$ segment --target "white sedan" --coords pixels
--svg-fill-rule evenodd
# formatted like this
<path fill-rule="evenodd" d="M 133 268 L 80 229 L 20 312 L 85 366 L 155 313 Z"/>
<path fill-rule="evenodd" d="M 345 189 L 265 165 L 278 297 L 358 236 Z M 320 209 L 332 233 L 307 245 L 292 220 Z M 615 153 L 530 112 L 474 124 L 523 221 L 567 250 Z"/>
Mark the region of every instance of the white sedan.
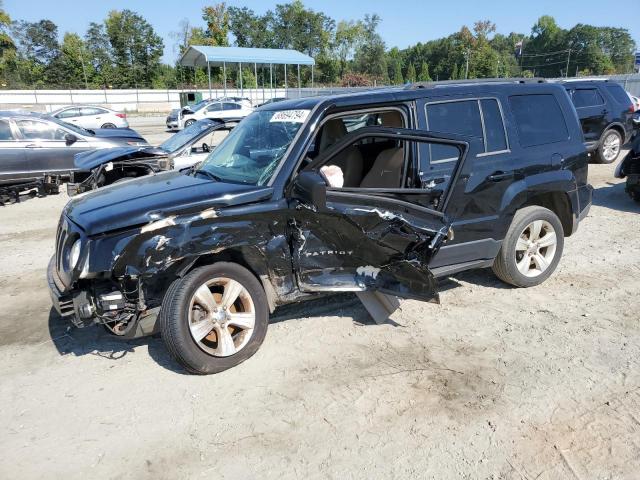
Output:
<path fill-rule="evenodd" d="M 177 128 L 182 128 L 187 127 L 199 120 L 207 118 L 212 119 L 232 120 L 241 119 L 253 112 L 253 108 L 244 103 L 228 101 L 223 101 L 215 100 L 213 101 L 204 101 L 192 106 L 184 107 L 178 116 L 176 124 Z"/>
<path fill-rule="evenodd" d="M 64 122 L 75 124 L 86 129 L 107 128 L 128 128 L 129 124 L 125 113 L 114 111 L 104 107 L 94 106 L 70 106 L 53 111 L 50 115 Z"/>

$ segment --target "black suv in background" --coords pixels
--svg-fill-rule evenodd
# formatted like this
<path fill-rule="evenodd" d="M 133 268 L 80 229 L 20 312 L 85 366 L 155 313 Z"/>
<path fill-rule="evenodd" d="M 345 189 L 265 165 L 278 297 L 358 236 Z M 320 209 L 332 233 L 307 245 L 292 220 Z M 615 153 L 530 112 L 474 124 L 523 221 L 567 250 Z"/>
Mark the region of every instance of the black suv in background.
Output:
<path fill-rule="evenodd" d="M 633 102 L 622 86 L 615 82 L 607 80 L 568 80 L 563 83 L 573 102 L 579 117 L 587 146 L 587 149 L 595 154 L 595 160 L 599 163 L 609 164 L 616 161 L 624 145 L 630 141 L 633 134 L 634 126 L 632 120 L 634 109 Z"/>
<path fill-rule="evenodd" d="M 431 300 L 437 297 L 437 278 L 478 267 L 491 267 L 500 279 L 519 288 L 539 285 L 553 273 L 562 255 L 564 238 L 573 234 L 591 206 L 592 188 L 587 182 L 588 159 L 578 118 L 565 89 L 559 84 L 503 80 L 428 84 L 335 96 L 306 98 L 269 104 L 254 111 L 196 168 L 157 174 L 106 187 L 72 199 L 62 213 L 47 278 L 56 311 L 78 326 L 101 323 L 116 335 L 131 337 L 160 331 L 170 353 L 192 373 L 214 373 L 236 365 L 255 353 L 266 335 L 269 313 L 279 304 L 296 301 L 321 292 L 355 291 L 367 306 L 375 295 Z"/>

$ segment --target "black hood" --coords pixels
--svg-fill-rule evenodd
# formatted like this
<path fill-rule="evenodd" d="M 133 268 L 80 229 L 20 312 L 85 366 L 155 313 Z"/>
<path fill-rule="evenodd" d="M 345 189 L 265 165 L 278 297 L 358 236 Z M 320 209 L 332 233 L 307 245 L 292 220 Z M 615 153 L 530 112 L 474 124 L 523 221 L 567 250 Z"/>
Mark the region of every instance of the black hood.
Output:
<path fill-rule="evenodd" d="M 138 133 L 132 129 L 128 128 L 115 128 L 111 129 L 92 129 L 91 132 L 93 132 L 95 136 L 100 138 L 115 139 L 131 139 L 138 140 L 146 142 L 142 136 Z"/>
<path fill-rule="evenodd" d="M 146 176 L 98 189 L 71 199 L 65 208 L 64 214 L 83 229 L 87 235 L 93 235 L 109 231 L 142 225 L 168 216 L 199 211 L 213 207 L 225 207 L 264 200 L 272 195 L 271 187 L 266 187 L 218 182 L 177 171 L 170 171 Z"/>
<path fill-rule="evenodd" d="M 79 153 L 74 156 L 74 164 L 76 169 L 81 170 L 90 170 L 101 164 L 114 161 L 132 160 L 149 157 L 160 157 L 169 155 L 165 151 L 158 147 L 149 146 L 135 147 L 118 147 L 94 150 Z"/>

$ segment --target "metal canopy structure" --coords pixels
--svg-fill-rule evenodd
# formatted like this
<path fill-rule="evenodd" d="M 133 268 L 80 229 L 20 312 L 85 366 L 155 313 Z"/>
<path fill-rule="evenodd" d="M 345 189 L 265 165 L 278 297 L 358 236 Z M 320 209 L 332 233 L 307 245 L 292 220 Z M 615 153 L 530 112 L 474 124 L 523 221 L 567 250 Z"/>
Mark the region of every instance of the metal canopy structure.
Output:
<path fill-rule="evenodd" d="M 284 65 L 284 76 L 285 92 L 287 88 L 287 65 L 297 65 L 298 91 L 301 87 L 300 66 L 311 66 L 311 81 L 313 89 L 315 59 L 296 50 L 286 49 L 254 48 L 234 47 L 190 46 L 182 56 L 179 62 L 181 66 L 192 67 L 202 66 L 207 68 L 209 85 L 209 95 L 212 96 L 211 71 L 211 65 L 223 67 L 224 91 L 226 97 L 227 85 L 227 64 L 238 64 L 238 67 L 241 93 L 243 91 L 242 76 L 242 64 L 253 64 L 256 81 L 256 86 L 258 81 L 257 66 L 269 66 L 270 80 L 270 89 L 273 90 L 273 65 Z"/>

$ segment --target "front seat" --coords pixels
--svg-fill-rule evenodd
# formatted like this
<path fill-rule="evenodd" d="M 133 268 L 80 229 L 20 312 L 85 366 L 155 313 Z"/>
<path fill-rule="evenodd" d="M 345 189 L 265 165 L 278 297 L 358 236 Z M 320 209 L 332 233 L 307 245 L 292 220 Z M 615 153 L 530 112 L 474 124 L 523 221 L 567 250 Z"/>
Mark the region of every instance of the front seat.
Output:
<path fill-rule="evenodd" d="M 363 174 L 363 160 L 360 152 L 355 146 L 350 146 L 344 150 L 331 160 L 330 164 L 338 166 L 342 170 L 344 179 L 344 188 L 356 187 L 360 184 Z M 318 152 L 321 154 L 344 137 L 347 133 L 343 120 L 338 118 L 329 121 L 324 124 L 321 133 Z"/>
<path fill-rule="evenodd" d="M 404 148 L 401 146 L 393 148 L 387 149 L 379 153 L 371 168 L 360 184 L 360 188 L 399 188 L 401 184 L 404 159 Z M 402 117 L 400 113 L 396 111 L 391 111 L 380 114 L 380 122 L 382 127 L 394 127 L 401 128 L 404 126 Z"/>

